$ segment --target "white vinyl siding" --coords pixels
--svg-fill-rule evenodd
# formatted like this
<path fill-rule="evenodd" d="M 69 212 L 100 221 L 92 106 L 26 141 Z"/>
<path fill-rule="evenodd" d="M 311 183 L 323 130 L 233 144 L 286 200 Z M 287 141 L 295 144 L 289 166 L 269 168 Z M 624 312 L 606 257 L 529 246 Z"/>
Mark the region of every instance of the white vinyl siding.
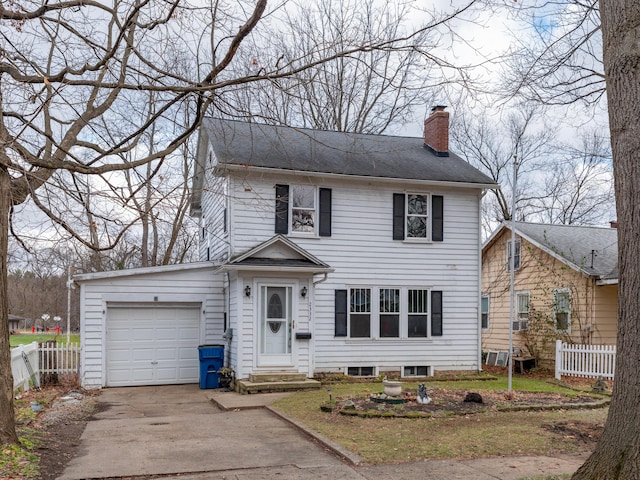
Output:
<path fill-rule="evenodd" d="M 83 348 L 81 354 L 81 383 L 84 388 L 99 388 L 106 385 L 107 349 L 109 306 L 116 306 L 124 304 L 144 306 L 159 304 L 166 306 L 197 305 L 200 318 L 198 325 L 198 344 L 223 344 L 224 304 L 222 275 L 212 276 L 210 264 L 196 264 L 189 266 L 157 267 L 153 273 L 118 275 L 122 272 L 116 272 L 110 277 L 108 273 L 89 280 L 81 280 L 81 337 L 83 341 Z M 142 269 L 147 272 L 152 269 Z"/>
<path fill-rule="evenodd" d="M 200 218 L 200 233 L 199 256 L 200 261 L 219 260 L 226 260 L 229 256 L 228 228 L 229 216 L 229 181 L 227 177 L 214 176 L 212 172 L 217 162 L 215 155 L 211 152 L 211 161 L 207 160 L 205 180 L 201 199 L 202 207 L 202 214 Z"/>
<path fill-rule="evenodd" d="M 427 187 L 430 194 L 444 196 L 444 242 L 398 242 L 393 240 L 393 194 L 399 191 L 425 191 L 424 187 L 403 183 L 360 181 L 347 178 L 317 178 L 316 187 L 324 186 L 332 188 L 332 236 L 327 238 L 296 236 L 291 240 L 336 270 L 314 288 L 311 325 L 313 342 L 297 342 L 313 344 L 315 371 L 344 371 L 345 366 L 374 365 L 384 368 L 398 368 L 402 365 L 430 365 L 436 370 L 472 370 L 478 367 L 479 250 L 480 246 L 478 207 L 480 190 Z M 334 312 L 335 290 L 372 285 L 393 288 L 420 288 L 443 291 L 443 336 L 415 338 L 365 338 L 335 337 Z M 232 248 L 233 252 L 243 252 L 274 236 L 275 184 L 296 184 L 296 176 L 263 174 L 258 177 L 247 173 L 242 182 L 231 182 L 230 198 L 234 198 Z M 379 324 L 372 321 L 372 329 L 379 330 Z"/>

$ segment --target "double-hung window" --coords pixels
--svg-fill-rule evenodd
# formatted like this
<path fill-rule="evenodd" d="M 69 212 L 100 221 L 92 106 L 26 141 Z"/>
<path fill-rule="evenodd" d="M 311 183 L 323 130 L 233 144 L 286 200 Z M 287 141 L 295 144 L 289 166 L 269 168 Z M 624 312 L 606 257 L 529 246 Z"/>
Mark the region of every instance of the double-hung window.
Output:
<path fill-rule="evenodd" d="M 568 289 L 556 289 L 554 292 L 554 305 L 555 327 L 557 331 L 570 333 L 571 329 L 571 291 Z"/>
<path fill-rule="evenodd" d="M 513 322 L 512 327 L 513 331 L 524 331 L 528 330 L 529 318 L 529 292 L 520 292 L 516 294 L 516 318 Z"/>
<path fill-rule="evenodd" d="M 515 253 L 513 260 L 514 264 L 514 270 L 519 270 L 521 263 L 521 241 L 518 237 L 515 240 L 515 245 L 513 249 Z M 511 239 L 508 239 L 506 246 L 506 270 L 510 272 L 511 266 L 512 244 Z"/>
<path fill-rule="evenodd" d="M 371 336 L 371 288 L 354 288 L 350 290 L 350 336 L 353 338 L 365 338 Z"/>
<path fill-rule="evenodd" d="M 302 233 L 315 233 L 316 227 L 316 190 L 314 186 L 292 185 L 290 188 L 291 202 L 290 200 L 291 212 L 291 232 Z"/>
<path fill-rule="evenodd" d="M 319 188 L 309 185 L 296 185 L 276 184 L 275 189 L 275 234 L 293 234 L 316 235 L 323 237 L 330 237 L 332 228 L 332 190 L 328 188 Z"/>
<path fill-rule="evenodd" d="M 429 238 L 428 233 L 428 213 L 429 195 L 414 194 L 407 194 L 406 226 L 407 238 L 425 239 Z"/>
<path fill-rule="evenodd" d="M 380 337 L 399 337 L 400 327 L 400 289 L 394 288 L 382 288 L 379 290 L 380 310 L 379 320 L 380 326 Z"/>
<path fill-rule="evenodd" d="M 427 337 L 428 333 L 428 290 L 416 289 L 408 289 L 408 331 L 407 333 L 409 338 L 416 337 Z"/>
<path fill-rule="evenodd" d="M 486 330 L 489 326 L 489 295 L 482 295 L 481 300 L 481 328 Z"/>
<path fill-rule="evenodd" d="M 411 193 L 393 193 L 393 215 L 392 236 L 393 240 L 407 240 L 433 242 L 444 242 L 444 203 L 443 196 L 438 195 Z"/>

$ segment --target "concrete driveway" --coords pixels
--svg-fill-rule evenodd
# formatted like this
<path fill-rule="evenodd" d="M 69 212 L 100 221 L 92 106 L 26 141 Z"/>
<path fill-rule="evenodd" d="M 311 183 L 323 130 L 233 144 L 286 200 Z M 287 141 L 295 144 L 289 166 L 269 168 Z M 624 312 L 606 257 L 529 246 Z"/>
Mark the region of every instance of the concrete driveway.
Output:
<path fill-rule="evenodd" d="M 239 409 L 269 403 L 275 394 L 242 396 L 210 390 L 200 390 L 197 385 L 105 389 L 100 395 L 97 412 L 83 433 L 77 455 L 68 464 L 60 479 L 67 480 L 114 478 L 161 478 L 165 480 L 376 480 L 382 478 L 405 480 L 419 478 L 423 480 L 497 480 L 512 480 L 526 477 L 574 472 L 584 460 L 584 456 L 568 457 L 505 457 L 471 460 L 430 460 L 394 465 L 356 466 L 343 462 L 327 448 L 267 409 Z M 233 410 L 219 410 L 210 399 Z"/>
<path fill-rule="evenodd" d="M 60 479 L 66 480 L 96 478 L 234 471 L 261 468 L 291 470 L 298 473 L 293 478 L 362 478 L 333 454 L 267 410 L 257 409 L 224 412 L 216 407 L 209 398 L 213 391 L 200 390 L 196 384 L 172 386 L 105 389 L 101 394 L 97 412 L 83 433 L 77 456 L 70 461 Z"/>

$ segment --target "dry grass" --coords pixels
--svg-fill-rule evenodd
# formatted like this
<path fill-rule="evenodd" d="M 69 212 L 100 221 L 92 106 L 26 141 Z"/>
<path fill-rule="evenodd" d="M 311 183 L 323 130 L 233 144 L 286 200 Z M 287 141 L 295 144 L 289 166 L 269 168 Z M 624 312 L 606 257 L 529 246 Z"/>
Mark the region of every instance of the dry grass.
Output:
<path fill-rule="evenodd" d="M 578 436 L 551 431 L 547 426 L 565 422 L 575 422 L 579 424 L 603 424 L 606 418 L 607 409 L 527 412 L 497 412 L 493 410 L 472 415 L 422 419 L 386 418 L 359 418 L 321 412 L 319 407 L 322 402 L 328 400 L 329 392 L 325 390 L 301 393 L 280 400 L 275 406 L 314 430 L 319 432 L 364 458 L 367 463 L 394 463 L 429 458 L 472 458 L 505 455 L 524 455 L 572 454 L 590 450 L 593 446 L 592 442 Z M 380 384 L 339 384 L 330 386 L 333 399 L 361 396 L 381 390 Z M 484 389 L 494 389 L 490 382 L 474 382 L 463 386 L 453 381 L 452 388 L 472 388 L 480 393 Z M 541 381 L 538 386 L 529 384 L 534 391 L 566 391 Z"/>

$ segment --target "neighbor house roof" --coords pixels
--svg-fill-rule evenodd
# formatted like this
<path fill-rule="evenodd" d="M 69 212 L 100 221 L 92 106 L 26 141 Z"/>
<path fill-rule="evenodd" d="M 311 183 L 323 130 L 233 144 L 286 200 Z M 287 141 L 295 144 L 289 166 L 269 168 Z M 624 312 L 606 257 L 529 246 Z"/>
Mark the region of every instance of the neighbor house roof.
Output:
<path fill-rule="evenodd" d="M 205 134 L 215 153 L 219 168 L 234 169 L 251 168 L 322 174 L 449 183 L 480 188 L 498 188 L 493 180 L 452 152 L 447 157 L 439 156 L 425 146 L 422 138 L 350 133 L 271 125 L 221 119 L 207 118 L 203 120 L 201 135 Z M 202 156 L 197 164 L 194 179 L 194 193 L 197 197 L 197 193 L 202 187 L 204 165 Z M 195 203 L 199 203 L 199 198 L 194 198 Z"/>
<path fill-rule="evenodd" d="M 618 276 L 617 263 L 617 230 L 613 228 L 566 225 L 556 225 L 535 223 L 515 222 L 515 233 L 562 262 L 586 275 L 596 278 L 602 283 L 617 283 Z M 494 243 L 504 229 L 510 230 L 511 222 L 505 222 L 492 234 L 483 247 L 483 254 Z"/>

